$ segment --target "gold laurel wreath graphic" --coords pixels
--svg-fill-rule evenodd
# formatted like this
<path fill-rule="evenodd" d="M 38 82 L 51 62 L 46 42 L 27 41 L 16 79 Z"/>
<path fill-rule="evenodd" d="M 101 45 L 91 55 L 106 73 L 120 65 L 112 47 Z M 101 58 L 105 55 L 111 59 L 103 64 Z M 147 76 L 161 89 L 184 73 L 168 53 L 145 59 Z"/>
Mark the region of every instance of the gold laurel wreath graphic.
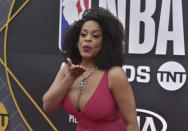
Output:
<path fill-rule="evenodd" d="M 15 98 L 11 85 L 9 77 L 9 75 L 14 79 L 21 89 L 26 95 L 29 99 L 34 105 L 46 120 L 50 125 L 53 129 L 53 130 L 57 131 L 56 127 L 53 124 L 42 110 L 34 100 L 31 96 L 25 89 L 23 86 L 12 72 L 8 67 L 7 64 L 7 54 L 6 50 L 7 48 L 7 44 L 8 30 L 9 24 L 22 9 L 27 5 L 30 0 L 26 0 L 15 13 L 11 16 L 12 11 L 15 3 L 15 0 L 13 0 L 11 6 L 8 16 L 6 24 L 0 29 L 0 33 L 3 29 L 5 29 L 5 33 L 4 46 L 4 62 L 0 57 L 0 63 L 4 66 L 6 74 L 6 76 L 8 84 L 10 91 L 12 97 L 16 107 L 21 117 L 28 128 L 29 130 L 33 130 L 25 118 L 20 109 Z"/>

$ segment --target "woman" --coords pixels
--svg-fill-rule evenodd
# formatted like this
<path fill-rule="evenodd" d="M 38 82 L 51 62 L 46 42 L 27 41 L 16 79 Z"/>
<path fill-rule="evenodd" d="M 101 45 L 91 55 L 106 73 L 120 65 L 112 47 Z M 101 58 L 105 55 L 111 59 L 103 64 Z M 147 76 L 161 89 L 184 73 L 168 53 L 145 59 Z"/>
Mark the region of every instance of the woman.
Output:
<path fill-rule="evenodd" d="M 52 85 L 43 97 L 43 105 L 44 111 L 49 112 L 54 111 L 62 104 L 65 111 L 75 116 L 77 120 L 77 131 L 138 131 L 138 126 L 136 116 L 136 109 L 134 97 L 126 76 L 121 66 L 123 65 L 123 54 L 125 39 L 125 35 L 123 27 L 119 20 L 111 14 L 108 10 L 101 8 L 93 8 L 84 12 L 82 19 L 77 21 L 69 27 L 64 38 L 64 43 L 62 47 L 63 56 L 67 59 L 67 64 L 60 69 Z"/>

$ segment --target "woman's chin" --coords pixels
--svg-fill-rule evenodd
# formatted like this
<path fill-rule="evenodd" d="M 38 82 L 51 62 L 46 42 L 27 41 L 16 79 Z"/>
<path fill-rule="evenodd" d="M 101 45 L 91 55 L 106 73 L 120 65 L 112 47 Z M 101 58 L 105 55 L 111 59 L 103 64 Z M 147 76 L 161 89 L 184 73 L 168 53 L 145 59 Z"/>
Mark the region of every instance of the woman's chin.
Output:
<path fill-rule="evenodd" d="M 94 57 L 90 54 L 83 54 L 82 57 L 84 59 L 92 59 Z"/>

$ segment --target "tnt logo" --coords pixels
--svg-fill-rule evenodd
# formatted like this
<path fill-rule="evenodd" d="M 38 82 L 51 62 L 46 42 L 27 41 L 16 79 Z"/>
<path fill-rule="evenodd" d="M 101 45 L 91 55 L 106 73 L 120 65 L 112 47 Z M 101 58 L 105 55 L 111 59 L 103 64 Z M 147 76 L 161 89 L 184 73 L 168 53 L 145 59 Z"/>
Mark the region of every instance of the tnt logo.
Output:
<path fill-rule="evenodd" d="M 59 39 L 59 47 L 61 50 L 62 39 L 63 36 L 67 27 L 69 27 L 70 24 L 74 23 L 74 21 L 80 19 L 84 11 L 90 8 L 91 6 L 91 0 L 61 0 L 60 3 L 60 18 Z"/>
<path fill-rule="evenodd" d="M 163 88 L 169 91 L 174 91 L 179 89 L 183 86 L 186 81 L 186 77 L 187 75 L 184 67 L 179 63 L 172 61 L 168 62 L 167 62 L 160 66 L 160 67 L 157 73 L 157 78 L 158 82 L 161 86 Z"/>
<path fill-rule="evenodd" d="M 8 114 L 6 109 L 2 103 L 0 103 L 0 131 L 5 131 L 8 125 Z"/>

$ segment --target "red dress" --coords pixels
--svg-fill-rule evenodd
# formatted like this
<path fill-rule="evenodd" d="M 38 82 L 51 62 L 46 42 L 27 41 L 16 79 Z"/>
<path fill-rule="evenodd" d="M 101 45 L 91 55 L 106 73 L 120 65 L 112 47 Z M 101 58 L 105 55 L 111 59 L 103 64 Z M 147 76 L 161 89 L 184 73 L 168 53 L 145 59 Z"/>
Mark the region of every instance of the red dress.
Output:
<path fill-rule="evenodd" d="M 77 121 L 77 126 L 76 131 L 125 131 L 125 123 L 121 115 L 120 114 L 118 107 L 108 87 L 108 71 L 105 71 L 103 76 L 98 85 L 95 91 L 84 107 L 83 111 L 80 112 L 75 109 L 70 101 L 69 97 L 68 96 L 68 92 L 67 94 L 63 100 L 62 103 L 64 110 L 68 113 L 74 115 Z"/>

